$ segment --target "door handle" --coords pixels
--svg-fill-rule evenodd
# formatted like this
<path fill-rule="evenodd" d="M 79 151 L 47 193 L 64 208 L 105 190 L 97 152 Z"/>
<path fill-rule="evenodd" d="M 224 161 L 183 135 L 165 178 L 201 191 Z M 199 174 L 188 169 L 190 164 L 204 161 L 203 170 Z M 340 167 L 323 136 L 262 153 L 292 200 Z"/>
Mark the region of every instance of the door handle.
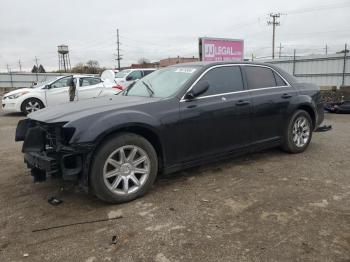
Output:
<path fill-rule="evenodd" d="M 249 105 L 251 103 L 249 101 L 245 100 L 238 100 L 240 101 L 236 102 L 236 105 L 239 106 Z"/>
<path fill-rule="evenodd" d="M 286 93 L 281 96 L 281 97 L 285 99 L 291 98 L 293 96 L 287 93 Z"/>

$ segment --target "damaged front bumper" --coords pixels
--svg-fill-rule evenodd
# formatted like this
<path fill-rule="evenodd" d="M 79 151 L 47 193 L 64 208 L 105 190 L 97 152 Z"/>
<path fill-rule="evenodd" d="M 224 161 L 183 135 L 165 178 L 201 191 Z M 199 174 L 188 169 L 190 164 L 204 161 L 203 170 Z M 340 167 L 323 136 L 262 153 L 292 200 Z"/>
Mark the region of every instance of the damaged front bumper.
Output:
<path fill-rule="evenodd" d="M 49 124 L 28 119 L 19 121 L 16 131 L 16 141 L 23 141 L 22 151 L 24 154 L 24 161 L 31 170 L 33 175 L 35 176 L 35 169 L 42 175 L 60 176 L 65 180 L 78 181 L 87 186 L 87 179 L 91 154 L 94 145 L 89 143 L 82 143 L 70 144 L 69 141 L 74 133 L 74 129 L 68 128 L 64 128 L 64 123 L 59 123 Z"/>

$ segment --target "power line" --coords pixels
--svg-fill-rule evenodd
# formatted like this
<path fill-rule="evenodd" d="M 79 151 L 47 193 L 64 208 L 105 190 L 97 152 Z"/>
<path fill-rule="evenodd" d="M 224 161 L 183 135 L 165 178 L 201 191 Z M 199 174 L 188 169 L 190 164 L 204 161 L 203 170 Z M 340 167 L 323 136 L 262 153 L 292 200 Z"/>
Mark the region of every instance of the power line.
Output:
<path fill-rule="evenodd" d="M 290 15 L 299 14 L 311 12 L 315 12 L 325 10 L 329 11 L 330 9 L 334 9 L 350 7 L 350 3 L 348 2 L 345 2 L 341 3 L 331 4 L 314 7 L 310 7 L 301 9 L 297 9 L 287 12 L 289 16 Z"/>
<path fill-rule="evenodd" d="M 280 26 L 280 22 L 277 21 L 278 17 L 279 19 L 281 15 L 280 13 L 271 13 L 268 15 L 272 18 L 272 22 L 271 20 L 267 22 L 269 24 L 267 25 L 272 25 L 273 27 L 272 44 L 272 59 L 274 59 L 275 55 L 275 30 L 276 26 Z"/>

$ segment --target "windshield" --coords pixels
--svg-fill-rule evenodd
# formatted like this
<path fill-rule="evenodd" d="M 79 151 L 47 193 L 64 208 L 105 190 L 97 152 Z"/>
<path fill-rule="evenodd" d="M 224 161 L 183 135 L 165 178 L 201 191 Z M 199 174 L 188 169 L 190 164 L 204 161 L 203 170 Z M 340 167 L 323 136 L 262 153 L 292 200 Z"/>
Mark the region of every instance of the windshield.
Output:
<path fill-rule="evenodd" d="M 123 78 L 128 75 L 131 71 L 132 70 L 125 70 L 121 71 L 115 74 L 115 78 Z"/>
<path fill-rule="evenodd" d="M 199 68 L 194 66 L 188 67 L 171 67 L 159 70 L 152 73 L 137 81 L 131 86 L 122 93 L 127 96 L 144 96 L 164 98 L 174 95 L 191 77 Z"/>

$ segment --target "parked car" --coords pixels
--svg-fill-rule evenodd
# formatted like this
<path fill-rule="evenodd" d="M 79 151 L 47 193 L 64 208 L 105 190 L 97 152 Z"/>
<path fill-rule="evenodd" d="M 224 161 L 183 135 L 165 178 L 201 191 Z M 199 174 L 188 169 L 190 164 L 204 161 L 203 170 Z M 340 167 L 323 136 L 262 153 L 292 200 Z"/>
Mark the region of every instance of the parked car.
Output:
<path fill-rule="evenodd" d="M 120 71 L 115 74 L 115 80 L 117 84 L 114 88 L 118 89 L 123 90 L 137 80 L 142 78 L 153 72 L 158 69 L 152 68 L 141 68 L 137 69 L 127 69 Z"/>
<path fill-rule="evenodd" d="M 48 174 L 60 175 L 66 180 L 78 181 L 102 200 L 113 203 L 120 203 L 140 197 L 150 189 L 158 173 L 168 173 L 248 152 L 279 146 L 289 153 L 301 153 L 307 148 L 311 140 L 313 131 L 323 120 L 324 115 L 319 88 L 312 84 L 298 83 L 296 79 L 280 69 L 272 65 L 253 63 L 237 63 L 221 62 L 209 63 L 199 62 L 178 65 L 161 69 L 136 82 L 121 94 L 112 98 L 100 98 L 89 101 L 82 101 L 75 105 L 68 104 L 63 106 L 36 112 L 29 115 L 28 119 L 19 122 L 16 132 L 16 141 L 23 141 L 24 158 L 34 177 L 44 177 Z"/>
<path fill-rule="evenodd" d="M 109 95 L 117 93 L 111 87 L 107 88 L 99 77 L 84 75 L 73 75 L 71 76 L 60 76 L 42 83 L 37 84 L 31 88 L 22 88 L 6 93 L 2 99 L 2 108 L 4 112 L 23 112 L 25 115 L 46 107 L 62 104 L 69 102 L 69 96 L 68 92 L 69 88 L 69 84 L 73 79 L 76 86 L 76 95 L 75 100 L 82 100 L 94 97 Z"/>

